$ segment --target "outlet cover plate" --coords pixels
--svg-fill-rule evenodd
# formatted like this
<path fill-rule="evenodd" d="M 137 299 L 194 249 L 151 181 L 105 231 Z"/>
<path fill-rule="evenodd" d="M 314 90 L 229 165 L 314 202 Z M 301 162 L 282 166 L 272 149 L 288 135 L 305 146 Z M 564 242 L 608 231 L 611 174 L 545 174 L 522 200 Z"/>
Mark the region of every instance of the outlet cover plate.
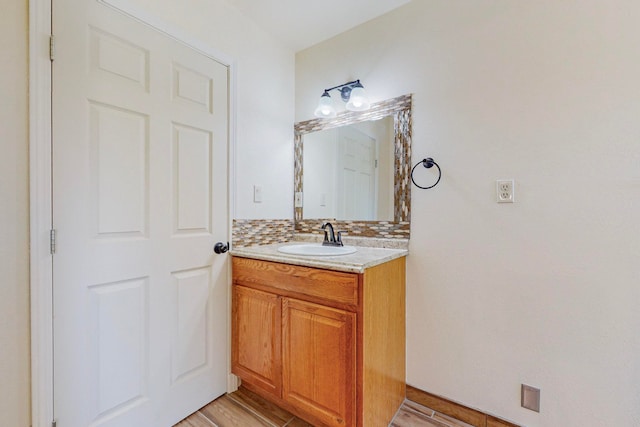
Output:
<path fill-rule="evenodd" d="M 514 203 L 514 188 L 515 184 L 513 179 L 501 179 L 496 181 L 496 197 L 498 203 Z"/>
<path fill-rule="evenodd" d="M 540 413 L 540 389 L 525 384 L 521 384 L 521 407 Z"/>
<path fill-rule="evenodd" d="M 261 203 L 263 199 L 263 193 L 262 186 L 258 185 L 254 185 L 253 199 L 254 203 Z"/>

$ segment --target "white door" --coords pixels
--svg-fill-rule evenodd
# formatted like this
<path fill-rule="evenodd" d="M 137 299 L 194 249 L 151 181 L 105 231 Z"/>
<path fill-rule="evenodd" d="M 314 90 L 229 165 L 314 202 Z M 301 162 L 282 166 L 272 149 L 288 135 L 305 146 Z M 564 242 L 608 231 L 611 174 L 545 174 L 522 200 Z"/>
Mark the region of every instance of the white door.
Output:
<path fill-rule="evenodd" d="M 352 126 L 338 128 L 338 172 L 336 193 L 338 197 L 337 210 L 337 218 L 349 220 L 375 220 L 377 199 L 375 186 L 376 160 L 376 140 Z"/>
<path fill-rule="evenodd" d="M 53 67 L 53 214 L 58 246 L 54 257 L 54 410 L 58 427 L 168 427 L 225 392 L 227 365 L 227 312 L 228 256 L 213 254 L 214 242 L 228 240 L 227 164 L 228 68 L 139 22 L 92 0 L 57 0 L 53 2 L 53 26 L 56 37 L 56 56 Z"/>

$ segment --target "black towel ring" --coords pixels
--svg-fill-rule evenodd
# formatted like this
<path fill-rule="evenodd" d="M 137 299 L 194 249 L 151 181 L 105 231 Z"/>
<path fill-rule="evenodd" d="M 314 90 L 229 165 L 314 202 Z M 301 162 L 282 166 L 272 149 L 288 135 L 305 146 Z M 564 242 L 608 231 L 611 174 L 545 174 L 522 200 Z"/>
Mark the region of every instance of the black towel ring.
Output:
<path fill-rule="evenodd" d="M 414 185 L 421 189 L 429 189 L 435 187 L 439 182 L 441 178 L 441 170 L 438 164 L 431 158 L 426 158 L 414 165 L 411 171 L 411 179 Z M 421 164 L 426 168 L 430 168 L 435 165 L 438 170 L 438 177 L 436 181 L 433 185 L 425 187 L 418 185 L 414 179 L 413 174 L 416 167 Z"/>

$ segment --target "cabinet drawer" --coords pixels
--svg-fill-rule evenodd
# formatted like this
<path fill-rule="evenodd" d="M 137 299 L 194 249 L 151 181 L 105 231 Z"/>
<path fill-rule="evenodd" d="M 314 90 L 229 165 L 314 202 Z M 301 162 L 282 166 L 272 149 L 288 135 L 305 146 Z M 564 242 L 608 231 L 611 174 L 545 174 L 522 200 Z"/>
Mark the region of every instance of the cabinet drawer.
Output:
<path fill-rule="evenodd" d="M 232 259 L 233 279 L 235 284 L 263 289 L 269 289 L 277 290 L 287 295 L 298 296 L 306 296 L 356 307 L 358 303 L 358 285 L 359 275 L 354 273 L 339 272 L 252 259 L 235 257 Z"/>

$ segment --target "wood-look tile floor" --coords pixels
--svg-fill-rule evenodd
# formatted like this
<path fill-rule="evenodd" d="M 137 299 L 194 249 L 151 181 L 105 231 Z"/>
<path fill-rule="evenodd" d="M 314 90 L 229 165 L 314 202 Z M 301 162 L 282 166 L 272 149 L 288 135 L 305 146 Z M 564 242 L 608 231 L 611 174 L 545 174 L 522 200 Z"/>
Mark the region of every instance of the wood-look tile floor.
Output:
<path fill-rule="evenodd" d="M 175 427 L 312 427 L 312 425 L 296 417 L 290 413 L 270 403 L 253 393 L 241 387 L 238 391 L 222 396 L 174 426 Z M 422 405 L 406 400 L 388 427 L 472 427 L 470 425 L 438 413 Z"/>

